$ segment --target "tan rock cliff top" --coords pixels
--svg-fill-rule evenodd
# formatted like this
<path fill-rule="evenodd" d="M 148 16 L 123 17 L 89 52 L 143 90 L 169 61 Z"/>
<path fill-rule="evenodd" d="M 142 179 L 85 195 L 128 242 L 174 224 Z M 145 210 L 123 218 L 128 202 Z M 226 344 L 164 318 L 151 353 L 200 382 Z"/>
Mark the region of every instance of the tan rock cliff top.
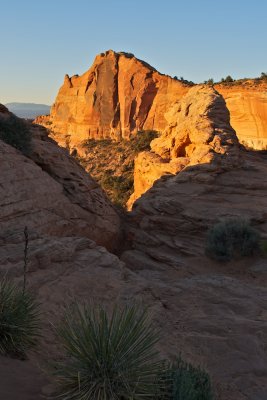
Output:
<path fill-rule="evenodd" d="M 182 170 L 187 166 L 192 166 L 200 164 L 206 164 L 206 169 L 219 171 L 239 165 L 240 159 L 239 143 L 234 130 L 230 126 L 230 116 L 223 97 L 211 87 L 205 85 L 192 87 L 183 98 L 175 103 L 169 112 L 165 114 L 168 124 L 162 135 L 151 142 L 151 152 L 144 152 L 139 154 L 135 161 L 134 182 L 134 192 L 128 203 L 129 207 L 143 193 L 152 186 L 154 181 L 163 175 L 170 174 L 175 174 Z"/>

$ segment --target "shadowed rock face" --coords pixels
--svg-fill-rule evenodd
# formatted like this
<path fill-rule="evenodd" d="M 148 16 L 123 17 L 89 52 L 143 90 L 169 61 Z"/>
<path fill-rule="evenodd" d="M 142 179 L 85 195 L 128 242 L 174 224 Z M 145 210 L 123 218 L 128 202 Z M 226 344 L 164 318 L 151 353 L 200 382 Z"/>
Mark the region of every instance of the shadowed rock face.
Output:
<path fill-rule="evenodd" d="M 66 144 L 66 135 L 70 135 L 69 141 L 71 146 L 75 146 L 85 139 L 109 137 L 117 139 L 121 137 L 128 137 L 140 129 L 162 130 L 166 124 L 164 115 L 174 101 L 182 97 L 187 92 L 188 87 L 180 82 L 157 72 L 154 68 L 130 54 L 124 53 L 117 53 L 111 50 L 97 56 L 91 68 L 83 75 L 70 77 L 66 75 L 64 83 L 60 89 L 54 105 L 51 110 L 51 117 L 39 117 L 36 122 L 44 125 L 48 122 L 55 135 L 56 140 L 61 144 Z"/>
<path fill-rule="evenodd" d="M 4 105 L 0 104 L 0 112 L 2 115 L 3 116 L 5 114 L 9 114 L 9 111 L 8 110 Z"/>
<path fill-rule="evenodd" d="M 249 80 L 240 85 L 234 84 L 228 85 L 215 85 L 216 89 L 221 93 L 225 100 L 231 116 L 231 124 L 236 131 L 240 142 L 252 149 L 260 150 L 267 149 L 267 83 L 256 83 L 252 80 Z"/>
<path fill-rule="evenodd" d="M 165 116 L 168 122 L 168 124 L 162 135 L 151 142 L 151 151 L 140 153 L 135 161 L 134 180 L 134 192 L 128 203 L 129 207 L 138 197 L 152 186 L 154 181 L 167 174 L 175 174 L 181 171 L 186 167 L 201 164 L 207 164 L 208 170 L 221 170 L 233 167 L 239 165 L 240 159 L 239 144 L 235 132 L 230 125 L 230 116 L 223 97 L 215 90 L 211 87 L 207 86 L 195 86 L 179 101 L 176 102 Z"/>
<path fill-rule="evenodd" d="M 0 159 L 1 171 L 6 171 L 1 175 L 0 224 L 2 238 L 11 235 L 16 235 L 16 232 L 23 232 L 25 225 L 36 234 L 46 234 L 60 236 L 85 236 L 111 249 L 115 249 L 119 234 L 120 221 L 117 214 L 100 187 L 65 150 L 59 147 L 53 140 L 48 138 L 46 131 L 42 128 L 28 126 L 32 132 L 32 151 L 29 157 L 24 156 L 12 147 L 0 141 Z"/>

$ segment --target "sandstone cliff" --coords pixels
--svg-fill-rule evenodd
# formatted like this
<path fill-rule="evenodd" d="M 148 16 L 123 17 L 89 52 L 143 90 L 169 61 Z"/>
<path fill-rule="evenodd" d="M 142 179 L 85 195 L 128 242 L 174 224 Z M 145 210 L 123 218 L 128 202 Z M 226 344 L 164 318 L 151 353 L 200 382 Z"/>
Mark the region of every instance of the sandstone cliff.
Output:
<path fill-rule="evenodd" d="M 174 101 L 182 97 L 188 91 L 188 86 L 168 76 L 160 74 L 151 66 L 127 53 L 117 53 L 111 50 L 97 56 L 91 68 L 81 76 L 66 77 L 63 85 L 60 89 L 55 102 L 51 110 L 51 117 L 39 117 L 35 122 L 49 126 L 53 132 L 57 141 L 62 145 L 66 145 L 66 141 L 72 147 L 89 138 L 103 138 L 107 137 L 116 139 L 127 137 L 139 130 L 162 130 L 166 124 L 164 115 Z"/>
<path fill-rule="evenodd" d="M 85 140 L 89 138 L 109 138 L 118 139 L 122 137 L 127 138 L 138 130 L 150 130 L 163 131 L 168 124 L 164 114 L 169 111 L 175 101 L 180 100 L 191 87 L 168 76 L 161 74 L 148 64 L 127 53 L 117 53 L 110 50 L 97 56 L 91 68 L 81 76 L 75 75 L 71 78 L 66 74 L 64 83 L 60 89 L 49 116 L 41 116 L 36 119 L 36 123 L 43 125 L 50 129 L 56 140 L 62 146 L 76 148 Z M 265 149 L 267 145 L 267 84 L 249 80 L 245 80 L 237 83 L 215 85 L 215 87 L 225 98 L 231 117 L 231 123 L 236 132 L 240 142 L 254 149 Z"/>
<path fill-rule="evenodd" d="M 216 90 L 223 95 L 230 113 L 231 119 L 231 124 L 236 131 L 239 141 L 250 148 L 258 150 L 267 149 L 267 83 L 258 83 L 257 81 L 247 80 L 240 84 L 233 83 L 229 85 L 215 85 Z"/>
<path fill-rule="evenodd" d="M 135 160 L 134 179 L 134 192 L 128 202 L 129 208 L 136 199 L 153 185 L 154 181 L 167 174 L 175 174 L 182 170 L 186 167 L 201 164 L 206 164 L 206 168 L 211 171 L 215 169 L 219 171 L 225 169 L 238 165 L 240 156 L 239 149 L 239 144 L 235 132 L 230 125 L 230 116 L 225 104 L 223 97 L 210 86 L 194 86 L 181 100 L 176 102 L 170 110 L 165 116 L 168 122 L 167 127 L 159 138 L 155 139 L 151 142 L 151 152 L 141 152 Z"/>

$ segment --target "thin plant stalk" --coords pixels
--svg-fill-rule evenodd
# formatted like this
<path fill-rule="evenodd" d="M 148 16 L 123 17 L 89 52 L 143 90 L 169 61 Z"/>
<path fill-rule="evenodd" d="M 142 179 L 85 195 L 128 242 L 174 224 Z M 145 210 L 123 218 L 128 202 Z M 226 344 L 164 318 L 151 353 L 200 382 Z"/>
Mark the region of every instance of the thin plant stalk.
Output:
<path fill-rule="evenodd" d="M 23 278 L 23 294 L 25 293 L 27 280 L 27 273 L 28 267 L 27 269 L 28 263 L 28 247 L 29 239 L 28 230 L 27 226 L 25 226 L 24 233 L 25 242 L 24 251 L 24 261 Z"/>

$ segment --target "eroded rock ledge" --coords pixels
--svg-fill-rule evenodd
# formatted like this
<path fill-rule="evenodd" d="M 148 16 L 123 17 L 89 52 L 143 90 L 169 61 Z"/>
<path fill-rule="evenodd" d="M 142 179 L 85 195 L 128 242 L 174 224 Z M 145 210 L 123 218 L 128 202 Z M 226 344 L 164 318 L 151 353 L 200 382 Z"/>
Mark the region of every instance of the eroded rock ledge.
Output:
<path fill-rule="evenodd" d="M 204 165 L 207 171 L 215 171 L 219 172 L 234 167 L 239 166 L 241 162 L 240 151 L 240 146 L 235 132 L 230 125 L 230 115 L 223 98 L 218 92 L 211 87 L 202 85 L 194 87 L 179 101 L 174 104 L 169 112 L 165 114 L 168 124 L 162 135 L 151 142 L 151 152 L 141 152 L 135 160 L 134 181 L 134 192 L 128 203 L 129 209 L 134 201 L 150 188 L 156 180 L 165 175 L 172 174 L 176 174 L 187 167 L 201 164 Z"/>

